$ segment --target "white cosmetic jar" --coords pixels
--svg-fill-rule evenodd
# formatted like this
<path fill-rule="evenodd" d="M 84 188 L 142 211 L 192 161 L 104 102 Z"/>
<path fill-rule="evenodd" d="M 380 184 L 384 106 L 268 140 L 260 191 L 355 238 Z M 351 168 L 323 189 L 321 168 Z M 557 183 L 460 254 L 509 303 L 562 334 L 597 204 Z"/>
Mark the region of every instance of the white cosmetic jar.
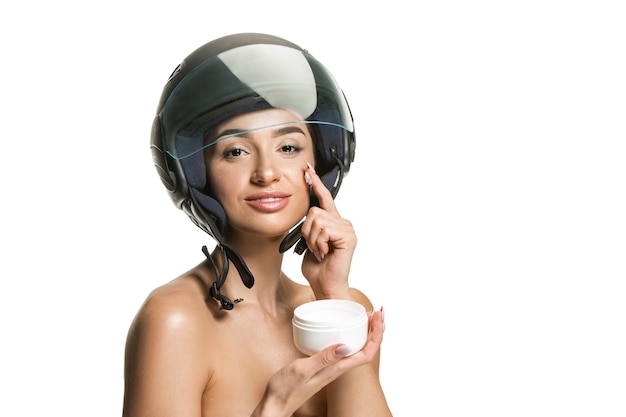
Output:
<path fill-rule="evenodd" d="M 363 347 L 367 339 L 369 320 L 364 307 L 355 301 L 328 299 L 330 300 L 319 300 L 306 303 L 299 306 L 295 309 L 292 321 L 293 329 L 293 339 L 296 347 L 304 354 L 311 355 L 316 353 L 331 345 L 340 343 L 346 345 L 349 349 L 348 355 L 354 354 Z"/>

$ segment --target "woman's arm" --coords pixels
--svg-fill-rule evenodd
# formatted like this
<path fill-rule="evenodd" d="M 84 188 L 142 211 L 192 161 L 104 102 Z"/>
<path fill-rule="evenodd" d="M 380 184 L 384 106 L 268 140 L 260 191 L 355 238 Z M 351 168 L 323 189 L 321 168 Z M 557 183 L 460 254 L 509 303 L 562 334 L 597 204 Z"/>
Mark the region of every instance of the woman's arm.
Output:
<path fill-rule="evenodd" d="M 305 172 L 306 179 L 317 196 L 320 203 L 320 207 L 311 207 L 301 228 L 302 234 L 306 240 L 308 248 L 303 260 L 302 269 L 303 274 L 309 283 L 317 299 L 350 299 L 361 303 L 367 311 L 372 311 L 373 307 L 370 301 L 362 292 L 349 288 L 348 279 L 352 258 L 357 241 L 351 222 L 341 217 L 330 193 L 312 167 L 308 166 Z M 354 356 L 363 355 L 371 358 L 362 365 L 346 372 L 328 387 L 328 417 L 382 417 L 391 416 L 379 379 L 378 371 L 380 355 L 379 347 L 382 340 L 382 331 L 384 326 L 383 311 L 372 313 L 370 321 L 370 338 L 377 338 Z"/>
<path fill-rule="evenodd" d="M 375 338 L 377 343 L 366 346 L 363 350 L 378 346 L 371 361 L 354 369 L 349 370 L 329 385 L 327 390 L 328 396 L 328 417 L 387 417 L 392 415 L 387 403 L 379 378 L 380 346 L 384 329 L 384 313 L 381 307 L 380 311 L 373 312 L 370 321 L 370 338 Z M 368 311 L 371 311 L 371 304 L 365 296 L 356 295 L 354 299 L 364 305 Z M 362 350 L 354 355 L 363 354 Z M 369 351 L 364 353 L 368 355 Z"/>

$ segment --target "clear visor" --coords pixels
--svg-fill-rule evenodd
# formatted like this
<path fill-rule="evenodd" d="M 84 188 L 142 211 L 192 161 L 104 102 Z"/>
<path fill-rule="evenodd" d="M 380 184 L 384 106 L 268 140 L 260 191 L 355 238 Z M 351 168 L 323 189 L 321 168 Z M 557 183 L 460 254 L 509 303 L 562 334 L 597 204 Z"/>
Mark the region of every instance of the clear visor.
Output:
<path fill-rule="evenodd" d="M 166 152 L 176 159 L 186 158 L 199 152 L 215 143 L 206 141 L 206 133 L 210 128 L 234 115 L 265 108 L 280 108 L 289 110 L 302 118 L 297 124 L 314 124 L 353 132 L 352 117 L 342 92 L 330 73 L 308 53 L 280 45 L 261 44 L 238 47 L 221 53 L 203 62 L 186 75 L 175 87 L 164 104 L 160 114 L 166 140 Z M 273 126 L 261 126 L 244 132 L 238 132 L 234 135 L 218 138 L 220 140 Z"/>
<path fill-rule="evenodd" d="M 192 137 L 178 136 L 176 142 L 176 153 L 174 153 L 169 150 L 166 151 L 171 157 L 177 160 L 181 160 L 192 156 L 206 149 L 207 148 L 220 142 L 234 137 L 245 136 L 250 133 L 262 130 L 292 125 L 319 125 L 333 127 L 345 130 L 348 129 L 344 126 L 329 122 L 311 121 L 304 120 L 306 121 L 299 121 L 267 125 L 260 127 L 242 131 L 233 134 L 221 136 L 215 140 L 204 140 L 202 145 L 198 147 L 198 141 Z"/>

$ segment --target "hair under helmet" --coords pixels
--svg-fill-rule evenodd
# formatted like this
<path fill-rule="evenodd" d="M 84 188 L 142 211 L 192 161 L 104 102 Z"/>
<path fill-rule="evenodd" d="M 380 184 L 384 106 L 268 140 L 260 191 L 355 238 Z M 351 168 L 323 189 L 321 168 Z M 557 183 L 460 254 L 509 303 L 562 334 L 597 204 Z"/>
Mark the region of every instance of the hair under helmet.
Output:
<path fill-rule="evenodd" d="M 228 259 L 236 267 L 244 284 L 249 288 L 254 284 L 254 278 L 239 253 L 225 242 L 224 236 L 228 227 L 227 217 L 220 203 L 206 191 L 207 175 L 203 149 L 214 144 L 205 142 L 206 131 L 216 124 L 238 114 L 264 108 L 280 108 L 296 111 L 310 127 L 315 145 L 316 170 L 334 198 L 338 191 L 343 177 L 347 173 L 354 158 L 355 140 L 352 115 L 343 93 L 329 71 L 307 51 L 286 40 L 266 34 L 242 33 L 216 39 L 195 50 L 178 65 L 166 83 L 161 96 L 151 132 L 151 149 L 155 166 L 160 177 L 175 205 L 186 213 L 195 224 L 215 239 L 223 257 L 223 271 L 215 270 L 217 279 L 210 289 L 211 295 L 221 303 L 221 308 L 231 310 L 235 304 L 220 292 L 228 271 Z M 284 239 L 280 248 L 281 253 L 296 244 L 296 252 L 301 254 L 307 247 L 300 234 L 301 222 Z M 312 194 L 311 205 L 317 205 L 317 199 Z"/>

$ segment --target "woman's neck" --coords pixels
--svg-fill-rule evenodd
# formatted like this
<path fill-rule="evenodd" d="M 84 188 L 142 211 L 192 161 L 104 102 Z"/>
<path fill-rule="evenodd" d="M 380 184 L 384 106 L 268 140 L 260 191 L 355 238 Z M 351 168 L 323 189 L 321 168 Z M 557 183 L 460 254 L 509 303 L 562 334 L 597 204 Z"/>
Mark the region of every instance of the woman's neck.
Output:
<path fill-rule="evenodd" d="M 278 303 L 283 303 L 288 295 L 284 285 L 287 278 L 283 275 L 281 270 L 282 266 L 283 254 L 279 252 L 279 246 L 282 239 L 275 238 L 271 239 L 263 239 L 258 237 L 242 236 L 237 237 L 229 236 L 227 243 L 237 250 L 254 276 L 255 282 L 253 287 L 249 289 L 244 286 L 235 267 L 231 263 L 228 276 L 223 287 L 223 292 L 231 295 L 231 298 L 242 298 L 248 301 L 248 305 L 252 302 L 257 302 L 271 310 L 275 310 Z M 219 269 L 221 269 L 221 257 L 218 250 L 213 254 L 213 258 L 217 263 Z"/>

